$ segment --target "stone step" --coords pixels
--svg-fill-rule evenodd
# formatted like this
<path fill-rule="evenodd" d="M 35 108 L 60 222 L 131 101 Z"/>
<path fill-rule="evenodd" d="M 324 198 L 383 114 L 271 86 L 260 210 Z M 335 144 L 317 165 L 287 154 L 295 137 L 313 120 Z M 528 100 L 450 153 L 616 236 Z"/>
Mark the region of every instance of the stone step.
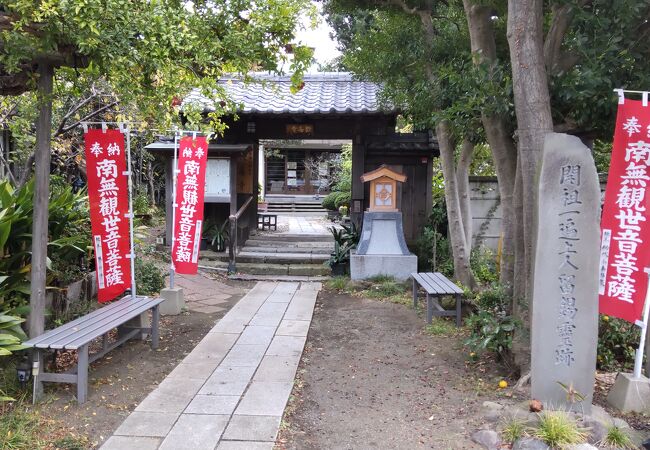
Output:
<path fill-rule="evenodd" d="M 288 249 L 289 253 L 294 249 L 304 248 L 317 249 L 334 249 L 334 242 L 313 242 L 309 241 L 303 242 L 291 242 L 279 241 L 272 238 L 266 241 L 258 240 L 247 240 L 245 246 L 255 247 L 282 248 Z"/>
<path fill-rule="evenodd" d="M 284 246 L 278 247 L 277 243 L 273 246 L 268 245 L 258 246 L 253 246 L 245 245 L 242 249 L 243 252 L 265 253 L 294 253 L 321 254 L 328 255 L 334 250 L 334 244 L 328 244 L 325 246 L 320 246 L 308 245 L 297 247 L 299 246 Z"/>
<path fill-rule="evenodd" d="M 262 263 L 277 264 L 317 264 L 322 263 L 331 257 L 329 253 L 284 253 L 262 252 L 249 252 L 242 250 L 237 255 L 237 262 L 248 262 L 262 264 Z M 201 260 L 210 261 L 215 261 L 228 262 L 229 258 L 228 254 L 211 252 L 213 253 L 206 255 L 204 251 L 201 255 Z"/>
<path fill-rule="evenodd" d="M 264 235 L 252 235 L 246 242 L 266 242 L 271 241 L 276 243 L 285 242 L 334 242 L 333 237 L 330 233 L 324 234 L 302 234 L 280 233 L 282 234 Z"/>
<path fill-rule="evenodd" d="M 269 276 L 276 275 L 315 276 L 328 276 L 332 274 L 330 268 L 323 264 L 279 264 L 240 262 L 238 259 L 237 266 L 237 272 L 252 275 L 267 275 Z M 221 261 L 201 260 L 200 264 L 210 267 L 214 267 L 219 269 L 227 268 L 228 262 Z"/>

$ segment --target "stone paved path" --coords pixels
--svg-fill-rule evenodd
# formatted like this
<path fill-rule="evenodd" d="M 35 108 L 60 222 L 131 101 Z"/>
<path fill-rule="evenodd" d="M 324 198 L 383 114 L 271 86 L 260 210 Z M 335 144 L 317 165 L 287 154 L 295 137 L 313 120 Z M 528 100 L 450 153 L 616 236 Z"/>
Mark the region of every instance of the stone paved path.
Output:
<path fill-rule="evenodd" d="M 151 449 L 196 450 L 269 450 L 273 448 L 282 415 L 293 386 L 293 382 L 307 336 L 320 283 L 260 282 L 225 315 L 197 346 L 157 388 L 130 415 L 103 446 L 101 450 L 147 450 Z"/>
<path fill-rule="evenodd" d="M 175 282 L 177 286 L 183 288 L 185 304 L 189 310 L 209 314 L 220 312 L 226 310 L 234 295 L 241 295 L 246 291 L 236 287 L 230 286 L 213 279 L 206 273 L 199 272 L 198 274 L 194 275 L 175 274 Z M 169 278 L 166 278 L 167 287 L 169 284 Z"/>
<path fill-rule="evenodd" d="M 328 219 L 326 215 L 297 216 L 291 215 L 278 215 L 277 220 L 277 230 L 260 232 L 261 235 L 302 234 L 321 234 L 325 235 L 329 234 L 328 227 L 333 225 Z"/>

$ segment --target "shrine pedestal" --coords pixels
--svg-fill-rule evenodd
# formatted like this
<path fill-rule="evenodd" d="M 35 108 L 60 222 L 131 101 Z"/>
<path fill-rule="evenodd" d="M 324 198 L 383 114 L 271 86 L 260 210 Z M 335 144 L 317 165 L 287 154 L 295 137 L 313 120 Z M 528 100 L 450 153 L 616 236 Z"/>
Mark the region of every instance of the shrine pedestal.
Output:
<path fill-rule="evenodd" d="M 410 274 L 417 271 L 417 256 L 409 252 L 404 237 L 401 212 L 375 212 L 369 211 L 364 214 L 362 233 L 356 252 L 351 254 L 350 266 L 352 279 L 357 280 L 370 278 L 381 275 L 391 276 L 398 280 L 405 280 L 409 278 Z"/>

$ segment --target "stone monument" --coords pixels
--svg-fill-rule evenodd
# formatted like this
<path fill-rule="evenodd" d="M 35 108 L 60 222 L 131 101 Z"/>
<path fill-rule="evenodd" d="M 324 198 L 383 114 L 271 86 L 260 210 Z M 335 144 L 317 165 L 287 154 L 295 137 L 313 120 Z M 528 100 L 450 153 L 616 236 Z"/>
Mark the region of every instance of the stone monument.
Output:
<path fill-rule="evenodd" d="M 576 137 L 564 134 L 550 133 L 545 136 L 537 202 L 537 229 L 532 308 L 532 358 L 531 372 L 532 396 L 544 403 L 545 408 L 590 412 L 593 392 L 598 334 L 598 289 L 600 193 L 596 169 L 590 150 Z"/>
<path fill-rule="evenodd" d="M 381 275 L 388 275 L 400 280 L 407 280 L 412 272 L 417 272 L 417 257 L 409 252 L 405 241 L 402 222 L 402 214 L 397 207 L 397 183 L 406 181 L 406 176 L 390 169 L 385 164 L 376 169 L 361 176 L 361 181 L 370 183 L 370 206 L 364 214 L 361 237 L 356 252 L 352 251 L 350 263 L 351 275 L 352 280 L 365 279 Z"/>

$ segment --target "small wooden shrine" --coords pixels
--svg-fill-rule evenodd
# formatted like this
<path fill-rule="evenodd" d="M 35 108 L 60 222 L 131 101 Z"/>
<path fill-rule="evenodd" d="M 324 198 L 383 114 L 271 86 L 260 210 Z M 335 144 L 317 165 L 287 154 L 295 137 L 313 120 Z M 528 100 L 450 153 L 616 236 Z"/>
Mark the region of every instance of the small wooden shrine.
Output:
<path fill-rule="evenodd" d="M 362 183 L 370 182 L 370 199 L 368 211 L 397 212 L 397 182 L 404 183 L 407 179 L 406 175 L 401 174 L 390 169 L 387 165 L 383 164 L 378 168 L 370 172 L 365 173 L 361 177 Z"/>

